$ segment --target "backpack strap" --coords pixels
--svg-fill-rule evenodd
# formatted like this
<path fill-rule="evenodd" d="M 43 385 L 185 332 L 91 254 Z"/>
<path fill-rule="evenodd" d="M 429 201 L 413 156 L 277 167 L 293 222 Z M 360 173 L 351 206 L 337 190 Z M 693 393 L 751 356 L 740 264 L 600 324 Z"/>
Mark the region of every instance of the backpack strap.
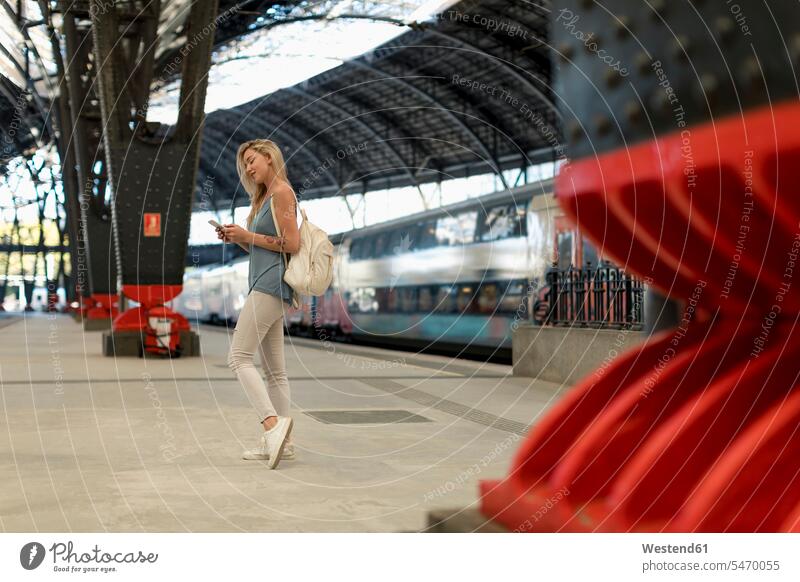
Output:
<path fill-rule="evenodd" d="M 273 195 L 270 195 L 269 204 L 270 202 L 270 209 L 274 225 L 275 225 L 276 231 L 278 237 L 282 236 L 279 222 L 275 215 L 273 200 Z M 299 308 L 300 302 L 294 289 L 292 289 L 293 303 L 293 307 Z M 285 270 L 288 270 L 288 258 L 285 252 L 280 252 L 284 260 Z M 294 198 L 295 196 L 296 207 L 300 207 L 293 190 L 292 191 Z M 306 219 L 305 211 L 301 209 L 304 220 Z"/>
<path fill-rule="evenodd" d="M 273 201 L 273 197 L 271 194 L 269 200 L 271 213 L 274 225 L 275 225 L 277 236 L 280 237 L 282 236 L 280 227 L 279 222 L 275 216 L 274 206 Z M 288 270 L 288 259 L 285 253 L 281 252 L 283 258 L 285 263 L 285 266 Z"/>

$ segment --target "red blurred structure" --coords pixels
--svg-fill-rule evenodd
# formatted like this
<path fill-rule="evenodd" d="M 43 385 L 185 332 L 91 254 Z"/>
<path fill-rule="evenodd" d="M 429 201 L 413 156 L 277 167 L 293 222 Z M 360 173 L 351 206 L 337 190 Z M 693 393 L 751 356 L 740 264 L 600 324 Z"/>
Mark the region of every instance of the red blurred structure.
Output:
<path fill-rule="evenodd" d="M 83 305 L 82 309 L 85 309 L 84 314 L 86 318 L 91 320 L 108 319 L 113 319 L 119 314 L 119 295 L 115 294 L 103 294 L 95 293 L 90 296 L 89 301 L 85 302 L 80 298 Z"/>
<path fill-rule="evenodd" d="M 638 531 L 768 532 L 800 531 L 800 335 L 795 329 L 800 310 L 795 278 L 800 247 L 800 103 L 794 100 L 719 119 L 621 150 L 581 159 L 567 166 L 557 179 L 557 198 L 564 209 L 603 252 L 639 276 L 649 277 L 662 293 L 687 302 L 679 327 L 652 336 L 608 367 L 588 375 L 536 425 L 516 455 L 509 474 L 504 480 L 481 482 L 481 513 L 515 531 L 617 532 Z M 682 154 L 689 145 L 692 159 Z"/>
<path fill-rule="evenodd" d="M 149 353 L 169 356 L 179 353 L 181 332 L 188 332 L 191 328 L 187 318 L 163 305 L 181 293 L 182 285 L 123 285 L 122 290 L 124 295 L 140 304 L 138 307 L 132 308 L 118 315 L 113 322 L 113 334 L 139 334 L 143 339 L 143 350 Z"/>

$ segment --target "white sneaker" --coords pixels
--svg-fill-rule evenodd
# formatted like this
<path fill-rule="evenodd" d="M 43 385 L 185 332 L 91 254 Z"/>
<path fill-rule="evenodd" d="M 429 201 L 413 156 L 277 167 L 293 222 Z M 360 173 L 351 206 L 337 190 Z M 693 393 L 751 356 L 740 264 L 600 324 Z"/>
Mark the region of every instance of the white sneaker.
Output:
<path fill-rule="evenodd" d="M 258 448 L 243 453 L 243 458 L 250 460 L 267 460 L 269 469 L 273 469 L 277 466 L 281 459 L 289 436 L 291 432 L 293 424 L 293 420 L 288 417 L 278 417 L 276 425 L 271 429 L 263 433 Z"/>
<path fill-rule="evenodd" d="M 258 447 L 244 451 L 241 457 L 246 460 L 269 460 L 269 454 L 263 444 L 258 446 Z M 287 442 L 282 456 L 280 460 L 295 460 L 295 450 L 292 442 Z M 263 443 L 263 438 L 260 442 Z"/>

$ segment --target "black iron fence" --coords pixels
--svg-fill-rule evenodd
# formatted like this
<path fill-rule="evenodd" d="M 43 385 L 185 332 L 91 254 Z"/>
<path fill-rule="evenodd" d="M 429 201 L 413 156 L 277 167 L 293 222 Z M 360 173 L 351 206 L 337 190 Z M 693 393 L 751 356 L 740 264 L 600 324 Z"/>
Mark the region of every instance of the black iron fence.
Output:
<path fill-rule="evenodd" d="M 546 274 L 548 289 L 545 295 L 547 304 L 543 310 L 545 315 L 543 323 L 547 325 L 581 326 L 595 328 L 616 328 L 641 329 L 642 323 L 644 284 L 642 280 L 626 273 L 617 267 L 602 264 L 596 267 L 590 265 L 577 269 L 571 267 L 565 270 L 554 269 Z"/>

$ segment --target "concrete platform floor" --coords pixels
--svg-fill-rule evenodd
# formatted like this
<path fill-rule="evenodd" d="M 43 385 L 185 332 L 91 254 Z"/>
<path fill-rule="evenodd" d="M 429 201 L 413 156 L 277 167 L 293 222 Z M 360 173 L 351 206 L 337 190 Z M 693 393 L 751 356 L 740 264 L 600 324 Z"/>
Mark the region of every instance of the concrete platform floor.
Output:
<path fill-rule="evenodd" d="M 511 367 L 287 337 L 285 341 L 294 410 L 297 458 L 269 471 L 263 462 L 241 460 L 241 451 L 254 445 L 262 432 L 255 411 L 225 362 L 230 338 L 226 328 L 199 326 L 203 357 L 168 360 L 102 357 L 100 332 L 88 332 L 68 315 L 31 313 L 0 318 L 0 530 L 7 532 L 99 531 L 122 532 L 240 532 L 423 531 L 429 510 L 475 506 L 478 480 L 503 476 L 527 426 L 563 393 L 564 386 L 511 376 Z M 358 411 L 333 421 L 359 420 L 360 424 L 326 424 L 308 413 Z"/>

